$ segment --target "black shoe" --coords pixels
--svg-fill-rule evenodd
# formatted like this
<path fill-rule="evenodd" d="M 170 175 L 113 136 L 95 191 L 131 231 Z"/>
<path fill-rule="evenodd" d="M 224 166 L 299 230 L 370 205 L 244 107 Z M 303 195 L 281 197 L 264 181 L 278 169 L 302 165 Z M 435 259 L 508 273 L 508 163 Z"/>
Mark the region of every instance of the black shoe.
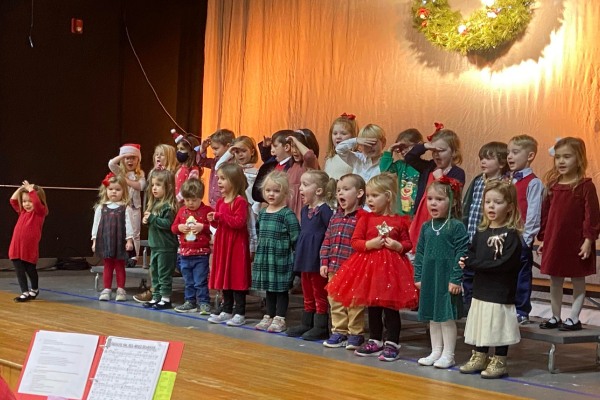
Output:
<path fill-rule="evenodd" d="M 16 302 L 26 302 L 30 300 L 31 300 L 31 295 L 30 297 L 29 292 L 24 292 L 19 296 L 14 298 L 13 300 Z"/>
<path fill-rule="evenodd" d="M 40 294 L 39 289 L 37 290 L 30 290 L 29 293 L 30 300 L 35 300 L 39 295 Z"/>
<path fill-rule="evenodd" d="M 555 329 L 560 327 L 562 323 L 563 322 L 559 319 L 554 318 L 556 317 L 552 317 L 552 318 L 545 321 L 539 324 L 540 329 Z"/>
<path fill-rule="evenodd" d="M 564 323 L 562 323 L 559 329 L 561 331 L 577 331 L 582 330 L 582 326 L 581 321 L 576 322 L 578 323 L 573 323 L 572 319 L 571 318 L 567 318 Z M 570 321 L 570 324 L 567 324 L 568 321 Z"/>
<path fill-rule="evenodd" d="M 151 300 L 151 301 L 143 303 L 142 306 L 145 308 L 153 308 L 154 306 L 154 305 L 158 304 L 159 301 L 155 300 Z"/>
<path fill-rule="evenodd" d="M 129 258 L 126 263 L 126 268 L 133 268 L 137 266 L 137 259 L 131 258 Z"/>
<path fill-rule="evenodd" d="M 157 310 L 170 309 L 172 308 L 172 303 L 169 301 L 163 301 L 161 300 L 153 305 L 152 308 Z"/>

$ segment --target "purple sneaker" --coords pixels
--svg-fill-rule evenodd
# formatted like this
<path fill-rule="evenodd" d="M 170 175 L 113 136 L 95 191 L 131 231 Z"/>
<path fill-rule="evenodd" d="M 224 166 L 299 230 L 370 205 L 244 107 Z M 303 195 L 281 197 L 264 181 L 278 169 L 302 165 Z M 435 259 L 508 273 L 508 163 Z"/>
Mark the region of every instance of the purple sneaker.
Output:
<path fill-rule="evenodd" d="M 346 346 L 347 342 L 347 337 L 344 335 L 337 332 L 334 332 L 327 340 L 323 342 L 323 346 L 331 348 L 337 348 Z"/>
<path fill-rule="evenodd" d="M 354 350 L 359 349 L 362 344 L 363 346 L 364 340 L 364 336 L 362 335 L 349 335 L 347 340 L 346 349 L 349 350 Z"/>
<path fill-rule="evenodd" d="M 370 339 L 359 348 L 360 349 L 355 350 L 354 354 L 358 356 L 366 357 L 367 356 L 378 356 L 383 351 L 383 346 L 379 344 L 374 340 Z"/>
<path fill-rule="evenodd" d="M 397 360 L 399 357 L 399 348 L 400 346 L 395 344 L 395 343 L 388 341 L 386 341 L 384 345 L 383 351 L 381 353 L 378 357 L 380 361 L 387 361 L 389 362 Z"/>

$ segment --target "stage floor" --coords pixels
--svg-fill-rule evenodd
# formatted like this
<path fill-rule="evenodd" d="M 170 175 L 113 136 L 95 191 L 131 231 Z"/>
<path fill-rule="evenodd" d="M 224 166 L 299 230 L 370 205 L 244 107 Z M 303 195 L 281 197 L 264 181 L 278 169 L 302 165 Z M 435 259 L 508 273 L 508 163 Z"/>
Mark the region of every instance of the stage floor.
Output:
<path fill-rule="evenodd" d="M 178 314 L 173 311 L 148 311 L 132 300 L 124 303 L 99 302 L 93 284 L 94 276 L 88 272 L 40 271 L 40 285 L 42 292 L 38 300 L 28 303 L 13 303 L 12 298 L 19 292 L 14 272 L 2 271 L 0 275 L 0 318 L 2 325 L 0 332 L 0 359 L 22 364 L 33 332 L 37 329 L 78 332 L 161 340 L 184 341 L 185 347 L 173 396 L 174 400 L 206 397 L 224 399 L 304 399 L 309 396 L 315 399 L 382 399 L 447 397 L 480 399 L 484 397 L 496 398 L 505 395 L 550 399 L 600 399 L 600 369 L 588 369 L 551 375 L 546 368 L 549 344 L 525 340 L 509 349 L 510 377 L 500 380 L 483 380 L 478 375 L 461 375 L 457 368 L 442 370 L 419 366 L 415 361 L 429 352 L 428 338 L 425 334 L 423 325 L 405 323 L 401 334 L 401 359 L 390 364 L 373 358 L 360 358 L 343 349 L 327 349 L 318 342 L 308 342 L 286 336 L 255 331 L 252 326 L 263 316 L 259 299 L 249 298 L 246 326 L 237 328 L 211 324 L 198 314 Z M 595 344 L 557 346 L 557 366 L 566 370 L 594 364 Z M 456 358 L 460 364 L 469 358 L 471 348 L 465 345 L 459 336 Z M 292 304 L 288 318 L 291 324 L 299 318 L 302 304 L 296 299 Z M 130 281 L 129 295 L 136 293 L 138 281 Z M 174 301 L 180 301 L 181 287 L 175 286 L 180 295 Z"/>

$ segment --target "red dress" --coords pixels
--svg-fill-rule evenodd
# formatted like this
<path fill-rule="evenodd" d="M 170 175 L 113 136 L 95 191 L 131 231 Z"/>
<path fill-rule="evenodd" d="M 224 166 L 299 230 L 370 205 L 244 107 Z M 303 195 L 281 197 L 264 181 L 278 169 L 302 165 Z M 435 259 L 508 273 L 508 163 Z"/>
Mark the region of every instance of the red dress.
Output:
<path fill-rule="evenodd" d="M 543 248 L 541 266 L 541 272 L 550 276 L 563 277 L 584 277 L 596 273 L 596 252 L 595 243 L 600 231 L 600 215 L 598 199 L 595 186 L 590 178 L 586 178 L 574 188 L 570 185 L 556 184 L 552 185 L 550 189 L 550 195 L 546 196 L 542 204 L 542 212 L 541 227 L 537 238 L 543 242 Z M 578 254 L 586 237 L 592 241 L 592 256 L 583 261 Z"/>
<path fill-rule="evenodd" d="M 396 310 L 416 307 L 418 300 L 418 294 L 414 282 L 414 272 L 413 267 L 405 255 L 412 247 L 408 233 L 409 221 L 408 217 L 394 216 L 383 216 L 371 213 L 365 213 L 358 221 L 352 237 L 351 243 L 355 253 L 350 256 L 334 276 L 326 288 L 332 298 L 347 307 L 360 306 L 384 307 Z M 402 254 L 384 247 L 376 250 L 366 250 L 366 241 L 379 236 L 378 227 L 384 222 L 392 229 L 388 236 L 401 243 L 403 247 Z"/>
<path fill-rule="evenodd" d="M 39 243 L 41 239 L 42 229 L 48 210 L 41 202 L 35 191 L 30 191 L 28 194 L 33 204 L 33 211 L 27 212 L 23 209 L 20 210 L 18 201 L 11 199 L 10 204 L 19 215 L 10 244 L 8 255 L 10 260 L 19 259 L 28 262 L 32 264 L 36 264 L 39 257 Z"/>
<path fill-rule="evenodd" d="M 217 202 L 213 225 L 217 229 L 215 234 L 212 264 L 212 268 L 209 279 L 209 285 L 210 289 L 227 290 L 248 290 L 251 282 L 251 276 L 249 242 L 249 236 L 247 226 L 247 221 L 249 206 L 247 201 L 242 196 L 238 196 L 230 203 L 226 203 L 222 197 Z"/>

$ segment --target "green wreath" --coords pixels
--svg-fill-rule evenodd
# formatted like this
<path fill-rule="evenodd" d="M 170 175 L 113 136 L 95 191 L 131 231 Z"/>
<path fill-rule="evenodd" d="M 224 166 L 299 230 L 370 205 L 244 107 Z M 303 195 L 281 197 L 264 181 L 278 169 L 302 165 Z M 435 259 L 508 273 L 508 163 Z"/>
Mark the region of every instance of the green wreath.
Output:
<path fill-rule="evenodd" d="M 457 51 L 463 54 L 471 52 L 486 52 L 511 42 L 526 29 L 532 17 L 533 0 L 484 0 L 485 7 L 474 12 L 467 18 L 463 18 L 460 12 L 452 10 L 447 0 L 414 0 L 412 8 L 415 28 L 422 32 L 428 41 L 437 46 L 450 51 Z"/>

